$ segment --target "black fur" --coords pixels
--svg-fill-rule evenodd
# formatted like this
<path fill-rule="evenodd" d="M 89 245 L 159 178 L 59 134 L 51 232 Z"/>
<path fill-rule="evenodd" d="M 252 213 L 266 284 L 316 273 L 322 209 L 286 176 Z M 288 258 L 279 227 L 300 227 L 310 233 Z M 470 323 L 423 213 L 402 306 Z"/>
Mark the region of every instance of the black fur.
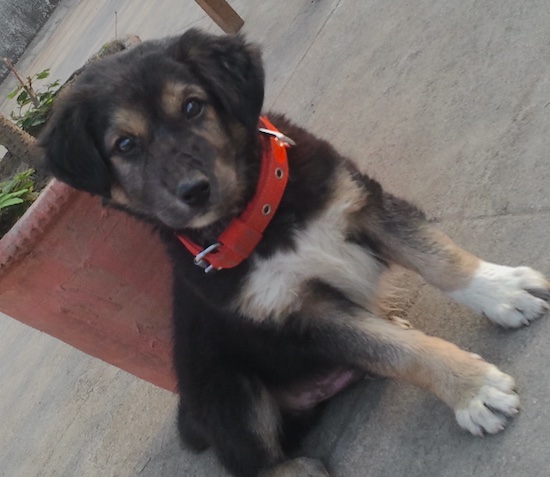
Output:
<path fill-rule="evenodd" d="M 56 105 L 54 115 L 40 141 L 52 172 L 60 179 L 75 187 L 104 197 L 108 204 L 125 209 L 141 218 L 154 223 L 159 229 L 174 264 L 174 360 L 182 396 L 178 421 L 181 436 L 191 448 L 198 450 L 214 445 L 222 461 L 230 471 L 240 476 L 254 476 L 262 469 L 275 464 L 282 457 L 271 455 L 247 426 L 245 416 L 253 406 L 259 392 L 267 386 L 281 387 L 343 364 L 326 358 L 322 350 L 323 344 L 314 342 L 317 331 L 304 328 L 298 317 L 290 319 L 288 325 L 282 329 L 275 324 L 252 326 L 240 317 L 227 311 L 228 305 L 237 294 L 250 265 L 248 261 L 235 268 L 208 275 L 193 264 L 192 257 L 175 237 L 173 231 L 150 216 L 110 200 L 113 180 L 109 153 L 101 139 L 115 105 L 129 102 L 147 106 L 148 110 L 155 111 L 160 78 L 172 74 L 173 66 L 161 61 L 168 56 L 186 67 L 180 73 L 185 81 L 198 82 L 206 88 L 223 120 L 234 118 L 245 126 L 247 134 L 257 138 L 256 127 L 263 100 L 263 72 L 259 51 L 239 37 L 219 38 L 193 30 L 178 38 L 141 44 L 131 50 L 103 60 L 85 71 L 64 100 Z M 268 257 L 277 251 L 294 247 L 293 230 L 298 230 L 326 204 L 334 187 L 334 171 L 345 162 L 330 145 L 289 122 L 282 115 L 270 115 L 270 119 L 289 136 L 299 138 L 299 147 L 289 149 L 290 181 L 278 211 L 256 252 L 259 256 Z M 283 412 L 279 437 L 282 447 L 286 449 L 297 443 L 304 430 L 310 427 L 317 412 L 311 409 L 306 412 Z M 254 191 L 260 152 L 255 139 L 248 147 L 247 198 Z M 203 229 L 184 231 L 193 239 L 206 245 L 213 242 L 228 220 L 223 219 Z"/>
<path fill-rule="evenodd" d="M 89 108 L 80 108 L 81 98 L 75 97 L 67 101 L 64 110 L 58 112 L 56 120 L 49 122 L 51 126 L 47 135 L 42 136 L 41 146 L 49 150 L 50 157 L 54 157 L 58 160 L 48 162 L 49 168 L 54 176 L 78 189 L 85 190 L 93 194 L 109 197 L 111 184 L 108 164 L 100 154 L 95 135 L 89 133 L 98 129 L 97 120 L 91 117 Z"/>
<path fill-rule="evenodd" d="M 364 174 L 326 142 L 291 123 L 283 115 L 269 114 L 270 120 L 298 144 L 288 150 L 290 176 L 282 201 L 252 257 L 234 268 L 207 275 L 193 263 L 193 257 L 174 235 L 177 230 L 204 246 L 214 243 L 223 229 L 243 209 L 255 190 L 259 171 L 262 139 L 256 129 L 264 95 L 264 75 L 259 50 L 241 37 L 216 37 L 192 30 L 179 37 L 143 44 L 89 66 L 57 106 L 41 142 L 53 174 L 75 187 L 103 196 L 107 202 L 154 224 L 159 229 L 173 264 L 174 332 L 174 362 L 181 394 L 178 427 L 183 440 L 197 451 L 213 445 L 225 467 L 238 477 L 298 475 L 307 468 L 310 476 L 327 476 L 321 465 L 302 460 L 287 460 L 286 453 L 310 425 L 320 403 L 370 370 L 401 377 L 437 391 L 437 383 L 425 382 L 432 370 L 428 352 L 410 357 L 412 352 L 433 342 L 417 332 L 403 330 L 375 316 L 377 277 L 394 261 L 438 280 L 438 271 L 460 277 L 462 251 L 430 230 L 423 214 L 413 206 L 384 192 L 378 183 Z M 192 206 L 177 198 L 176 189 L 197 176 L 208 182 L 211 194 L 206 205 Z M 248 280 L 267 277 L 278 266 L 285 272 L 275 298 L 264 289 L 257 291 Z M 455 371 L 480 364 L 470 354 L 451 349 L 462 367 L 435 365 L 448 372 L 448 381 L 464 379 Z M 202 108 L 197 115 L 186 115 L 186 107 L 192 99 Z M 118 139 L 133 141 L 129 152 L 117 149 Z M 414 357 L 423 368 L 417 377 L 410 363 Z M 287 290 L 285 281 L 298 277 L 295 290 Z M 458 382 L 456 389 L 470 389 L 471 382 Z M 438 342 L 433 353 L 448 349 Z M 365 270 L 355 270 L 356 262 L 365 263 Z M 300 266 L 283 261 L 293 256 Z M 309 401 L 309 388 L 318 393 Z"/>

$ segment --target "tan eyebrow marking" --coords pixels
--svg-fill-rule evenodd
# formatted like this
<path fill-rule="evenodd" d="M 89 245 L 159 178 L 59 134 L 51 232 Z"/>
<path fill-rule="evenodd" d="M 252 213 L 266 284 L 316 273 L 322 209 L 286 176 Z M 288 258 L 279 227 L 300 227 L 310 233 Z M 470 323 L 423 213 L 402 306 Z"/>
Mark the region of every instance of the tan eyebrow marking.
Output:
<path fill-rule="evenodd" d="M 107 148 L 112 148 L 115 142 L 120 136 L 129 135 L 138 138 L 145 138 L 149 133 L 149 123 L 144 113 L 135 108 L 121 107 L 116 110 L 112 116 L 109 127 L 107 130 L 105 139 Z"/>
<path fill-rule="evenodd" d="M 162 91 L 160 99 L 162 110 L 168 117 L 175 118 L 181 118 L 183 105 L 186 98 L 192 97 L 205 100 L 207 96 L 205 91 L 196 85 L 191 85 L 174 81 L 167 81 Z"/>

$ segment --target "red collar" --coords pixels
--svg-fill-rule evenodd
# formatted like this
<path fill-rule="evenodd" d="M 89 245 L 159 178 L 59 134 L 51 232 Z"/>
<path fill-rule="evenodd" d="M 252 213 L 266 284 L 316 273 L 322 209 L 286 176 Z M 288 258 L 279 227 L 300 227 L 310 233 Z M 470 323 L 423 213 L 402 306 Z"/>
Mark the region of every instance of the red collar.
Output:
<path fill-rule="evenodd" d="M 178 234 L 178 238 L 187 249 L 195 256 L 194 260 L 197 265 L 204 269 L 207 273 L 216 270 L 235 267 L 249 257 L 262 238 L 263 233 L 277 210 L 288 181 L 288 166 L 286 148 L 295 144 L 292 140 L 279 132 L 266 117 L 261 117 L 260 122 L 262 126 L 259 131 L 267 135 L 263 139 L 263 151 L 260 175 L 256 192 L 254 196 L 241 215 L 232 220 L 228 226 L 219 237 L 216 243 L 204 248 L 198 245 L 186 237 Z"/>

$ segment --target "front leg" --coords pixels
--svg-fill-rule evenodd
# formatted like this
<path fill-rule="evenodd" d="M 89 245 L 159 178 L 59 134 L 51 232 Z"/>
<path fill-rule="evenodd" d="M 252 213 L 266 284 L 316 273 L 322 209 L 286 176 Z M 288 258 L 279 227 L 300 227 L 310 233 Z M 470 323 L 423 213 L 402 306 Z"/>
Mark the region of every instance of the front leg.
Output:
<path fill-rule="evenodd" d="M 467 305 L 475 311 L 484 314 L 493 322 L 504 327 L 515 328 L 528 324 L 533 320 L 544 315 L 549 310 L 550 284 L 542 274 L 528 267 L 508 267 L 486 262 L 461 248 L 442 232 L 427 222 L 422 212 L 406 202 L 384 193 L 381 206 L 374 221 L 369 220 L 369 231 L 380 245 L 383 255 L 388 261 L 397 263 L 420 274 L 427 282 L 437 287 L 458 302 Z"/>
<path fill-rule="evenodd" d="M 325 354 L 336 362 L 355 366 L 380 375 L 406 381 L 430 391 L 452 408 L 459 425 L 474 434 L 496 433 L 504 429 L 507 419 L 517 414 L 520 400 L 514 390 L 514 379 L 474 354 L 461 349 L 453 344 L 412 329 L 407 329 L 374 315 L 358 306 L 351 304 L 342 298 L 340 303 L 320 298 L 306 305 L 301 314 L 301 319 L 315 324 L 316 332 L 311 338 L 316 345 L 322 347 Z"/>

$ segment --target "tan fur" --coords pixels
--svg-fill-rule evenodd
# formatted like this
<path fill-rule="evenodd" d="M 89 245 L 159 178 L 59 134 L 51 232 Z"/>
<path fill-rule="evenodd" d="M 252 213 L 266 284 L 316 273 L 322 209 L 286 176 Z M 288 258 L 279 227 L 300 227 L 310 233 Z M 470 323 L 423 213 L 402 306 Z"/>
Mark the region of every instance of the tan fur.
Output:
<path fill-rule="evenodd" d="M 422 267 L 421 275 L 430 283 L 447 292 L 466 287 L 471 281 L 475 272 L 479 266 L 480 262 L 479 258 L 456 245 L 448 236 L 438 229 L 430 228 L 427 232 L 427 241 L 435 245 L 434 249 L 444 257 L 433 256 L 428 254 L 424 255 L 416 256 L 412 254 L 411 260 L 418 260 Z"/>
<path fill-rule="evenodd" d="M 381 352 L 377 356 L 377 360 L 368 360 L 366 367 L 373 372 L 384 376 L 401 379 L 428 390 L 432 392 L 451 407 L 456 408 L 463 406 L 479 391 L 490 365 L 469 352 L 462 350 L 453 344 L 438 338 L 426 335 L 418 330 L 405 329 L 385 320 L 375 317 L 369 317 L 356 326 L 371 339 L 375 339 Z"/>
<path fill-rule="evenodd" d="M 213 107 L 207 106 L 203 114 L 207 127 L 204 127 L 195 131 L 197 135 L 205 139 L 210 144 L 220 151 L 220 155 L 225 156 L 221 153 L 227 153 L 226 149 L 229 148 L 233 149 L 233 144 L 229 144 L 227 133 L 221 128 L 219 119 Z"/>
<path fill-rule="evenodd" d="M 128 197 L 124 191 L 121 187 L 115 184 L 113 184 L 111 188 L 111 200 L 115 203 L 119 205 L 129 205 L 130 201 Z"/>
<path fill-rule="evenodd" d="M 189 85 L 185 83 L 173 81 L 167 81 L 164 85 L 160 98 L 160 103 L 163 111 L 168 118 L 172 118 L 179 119 L 182 115 L 182 110 L 186 99 L 195 98 L 201 100 L 206 99 L 206 94 L 203 89 L 195 85 Z"/>
<path fill-rule="evenodd" d="M 424 224 L 417 230 L 415 240 L 422 240 L 422 246 L 411 246 L 402 237 L 378 231 L 381 239 L 389 254 L 392 261 L 418 273 L 429 283 L 445 292 L 449 292 L 467 287 L 471 281 L 480 263 L 480 259 L 456 245 L 446 234 L 434 227 Z"/>
<path fill-rule="evenodd" d="M 278 406 L 276 402 L 269 392 L 264 388 L 262 388 L 259 397 L 256 402 L 254 407 L 250 408 L 250 427 L 257 434 L 261 441 L 268 451 L 270 455 L 280 459 L 284 456 L 277 437 L 280 430 L 280 414 Z"/>
<path fill-rule="evenodd" d="M 107 149 L 112 149 L 116 140 L 123 136 L 131 136 L 137 138 L 143 138 L 147 137 L 150 131 L 147 117 L 138 109 L 130 107 L 121 107 L 114 112 L 108 129 L 105 134 L 105 141 Z"/>

